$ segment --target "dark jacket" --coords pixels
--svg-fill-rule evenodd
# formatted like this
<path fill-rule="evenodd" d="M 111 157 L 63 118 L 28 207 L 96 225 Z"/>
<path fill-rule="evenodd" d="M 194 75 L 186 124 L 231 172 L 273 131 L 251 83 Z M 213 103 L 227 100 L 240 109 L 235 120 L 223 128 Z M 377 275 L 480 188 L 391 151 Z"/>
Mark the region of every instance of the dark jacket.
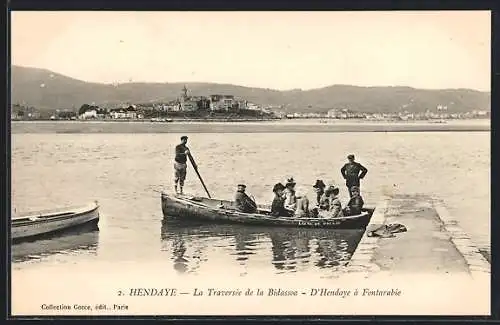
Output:
<path fill-rule="evenodd" d="M 351 198 L 348 203 L 347 206 L 349 209 L 349 214 L 352 215 L 356 215 L 360 214 L 364 204 L 364 202 L 361 196 L 359 195 L 355 197 L 353 197 Z"/>
<path fill-rule="evenodd" d="M 187 146 L 181 143 L 175 147 L 175 160 L 177 163 L 181 163 L 185 164 L 187 161 L 187 156 L 185 152 L 188 150 Z"/>
<path fill-rule="evenodd" d="M 245 193 L 243 192 L 237 191 L 235 197 L 235 205 L 238 210 L 242 212 L 249 213 L 253 213 L 257 211 L 257 206 L 255 202 Z"/>
<path fill-rule="evenodd" d="M 341 169 L 341 172 L 344 179 L 346 179 L 346 185 L 351 186 L 355 186 L 353 185 L 359 186 L 359 180 L 363 178 L 367 174 L 368 170 L 364 166 L 357 162 L 348 162 L 350 163 L 346 163 Z"/>
<path fill-rule="evenodd" d="M 285 200 L 284 198 L 277 195 L 276 194 L 272 202 L 271 209 L 271 215 L 276 216 L 288 216 L 289 214 L 288 210 L 285 209 L 284 204 Z"/>

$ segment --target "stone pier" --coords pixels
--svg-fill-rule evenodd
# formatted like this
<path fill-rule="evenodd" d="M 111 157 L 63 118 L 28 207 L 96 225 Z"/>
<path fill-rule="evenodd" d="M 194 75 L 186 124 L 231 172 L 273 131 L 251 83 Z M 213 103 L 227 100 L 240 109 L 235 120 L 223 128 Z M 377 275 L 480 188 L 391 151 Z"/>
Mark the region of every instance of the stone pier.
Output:
<path fill-rule="evenodd" d="M 410 273 L 449 274 L 468 274 L 473 277 L 490 276 L 490 265 L 468 235 L 459 227 L 458 222 L 449 214 L 442 201 L 423 195 L 395 195 L 390 197 L 385 197 L 377 206 L 370 222 L 364 234 L 346 268 L 347 272 L 363 272 L 368 276 L 378 271 L 385 271 L 393 274 Z M 403 224 L 407 228 L 407 232 L 394 233 L 394 237 L 369 237 L 368 233 L 382 225 L 395 224 Z"/>

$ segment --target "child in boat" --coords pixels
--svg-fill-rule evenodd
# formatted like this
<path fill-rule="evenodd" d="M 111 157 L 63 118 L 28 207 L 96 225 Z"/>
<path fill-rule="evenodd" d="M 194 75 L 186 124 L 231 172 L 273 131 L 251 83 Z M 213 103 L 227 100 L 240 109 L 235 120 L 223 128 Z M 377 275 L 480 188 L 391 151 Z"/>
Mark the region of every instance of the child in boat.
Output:
<path fill-rule="evenodd" d="M 318 216 L 325 218 L 340 218 L 344 216 L 342 210 L 341 203 L 338 197 L 339 193 L 339 188 L 331 184 L 325 191 L 325 195 L 327 198 L 326 203 L 328 204 L 328 208 L 320 211 Z"/>
<path fill-rule="evenodd" d="M 361 214 L 364 203 L 363 199 L 360 194 L 360 190 L 358 186 L 351 186 L 350 191 L 352 196 L 349 201 L 345 209 L 344 210 L 345 215 L 356 215 Z"/>
<path fill-rule="evenodd" d="M 273 186 L 273 191 L 275 195 L 271 206 L 271 215 L 276 217 L 283 216 L 290 216 L 290 214 L 288 210 L 284 207 L 285 200 L 284 193 L 285 187 L 282 183 L 278 183 Z"/>

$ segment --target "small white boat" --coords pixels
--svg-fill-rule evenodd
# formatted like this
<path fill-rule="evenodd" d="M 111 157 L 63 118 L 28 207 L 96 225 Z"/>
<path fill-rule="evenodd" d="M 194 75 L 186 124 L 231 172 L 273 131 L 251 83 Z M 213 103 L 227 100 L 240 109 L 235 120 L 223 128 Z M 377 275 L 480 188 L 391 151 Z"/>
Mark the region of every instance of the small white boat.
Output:
<path fill-rule="evenodd" d="M 11 225 L 11 239 L 15 241 L 53 233 L 93 223 L 97 226 L 99 219 L 99 206 L 96 200 L 88 205 L 73 207 L 68 207 L 51 210 L 46 210 L 21 214 L 12 218 Z"/>

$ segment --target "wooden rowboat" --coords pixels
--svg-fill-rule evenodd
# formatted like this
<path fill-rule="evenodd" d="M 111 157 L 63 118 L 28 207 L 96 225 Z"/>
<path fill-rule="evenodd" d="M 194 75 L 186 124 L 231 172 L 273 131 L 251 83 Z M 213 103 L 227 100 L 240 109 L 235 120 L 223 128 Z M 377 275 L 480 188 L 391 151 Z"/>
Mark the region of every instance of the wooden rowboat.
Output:
<path fill-rule="evenodd" d="M 35 238 L 40 236 L 52 234 L 81 226 L 92 224 L 97 226 L 99 219 L 99 206 L 96 201 L 87 205 L 75 207 L 67 207 L 58 209 L 33 212 L 21 214 L 12 218 L 11 225 L 11 240 L 16 241 Z"/>
<path fill-rule="evenodd" d="M 257 213 L 245 213 L 237 211 L 231 201 L 213 199 L 202 197 L 184 196 L 180 195 L 172 196 L 162 191 L 161 196 L 162 211 L 165 218 L 176 218 L 200 220 L 211 222 L 235 223 L 251 225 L 319 228 L 338 228 L 361 229 L 366 227 L 373 213 L 374 209 L 363 209 L 362 214 L 331 219 L 323 218 L 305 218 L 279 217 L 271 216 L 269 207 L 260 205 Z"/>

